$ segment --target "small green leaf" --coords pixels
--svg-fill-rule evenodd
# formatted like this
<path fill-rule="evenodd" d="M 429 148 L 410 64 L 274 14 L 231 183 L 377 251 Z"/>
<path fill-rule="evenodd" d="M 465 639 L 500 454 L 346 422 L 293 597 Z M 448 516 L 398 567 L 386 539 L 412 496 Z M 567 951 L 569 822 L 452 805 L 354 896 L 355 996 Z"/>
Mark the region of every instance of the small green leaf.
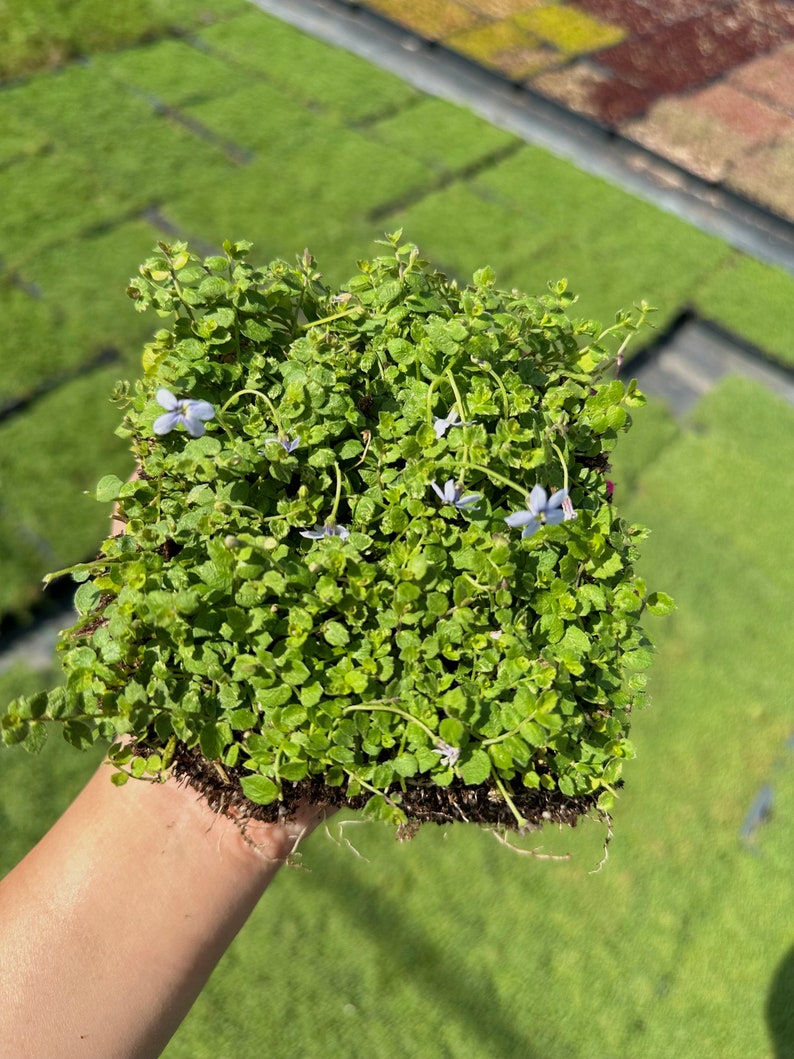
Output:
<path fill-rule="evenodd" d="M 348 644 L 350 640 L 350 636 L 345 626 L 338 622 L 334 621 L 329 621 L 325 626 L 323 632 L 323 636 L 330 645 L 342 647 Z"/>
<path fill-rule="evenodd" d="M 98 501 L 103 503 L 113 501 L 117 499 L 123 483 L 119 477 L 113 474 L 109 474 L 101 478 L 97 485 L 95 495 Z"/>
<path fill-rule="evenodd" d="M 650 612 L 656 615 L 663 616 L 672 612 L 677 608 L 672 597 L 663 592 L 653 592 L 647 598 L 647 607 Z"/>
<path fill-rule="evenodd" d="M 240 782 L 244 795 L 253 802 L 263 805 L 267 805 L 278 799 L 279 789 L 271 779 L 258 774 L 243 777 Z"/>
<path fill-rule="evenodd" d="M 491 761 L 488 753 L 484 750 L 478 748 L 463 754 L 458 764 L 458 770 L 462 778 L 467 785 L 479 785 L 483 783 L 491 776 Z"/>

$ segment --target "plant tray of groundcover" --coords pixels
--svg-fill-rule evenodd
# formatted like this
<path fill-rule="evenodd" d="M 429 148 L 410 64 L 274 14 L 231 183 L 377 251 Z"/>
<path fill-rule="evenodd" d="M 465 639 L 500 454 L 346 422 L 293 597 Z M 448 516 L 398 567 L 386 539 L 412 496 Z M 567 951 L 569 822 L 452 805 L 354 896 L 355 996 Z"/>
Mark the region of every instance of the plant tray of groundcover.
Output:
<path fill-rule="evenodd" d="M 200 260 L 183 244 L 161 245 L 128 288 L 138 310 L 153 309 L 168 322 L 144 349 L 142 379 L 114 393 L 139 471 L 133 481 L 102 477 L 96 499 L 115 502 L 125 532 L 106 539 L 97 559 L 65 570 L 77 581 L 77 622 L 59 637 L 64 679 L 60 688 L 11 703 L 1 719 L 2 741 L 36 750 L 53 720 L 78 748 L 121 736 L 111 747 L 115 782 L 176 772 L 236 817 L 283 820 L 303 797 L 329 807 L 347 806 L 396 824 L 404 835 L 423 822 L 459 820 L 521 830 L 552 820 L 573 825 L 587 811 L 608 814 L 627 757 L 630 710 L 642 702 L 650 646 L 638 623 L 644 609 L 669 610 L 669 597 L 648 591 L 632 569 L 644 531 L 618 517 L 607 475 L 609 453 L 642 396 L 614 376 L 626 342 L 648 312 L 619 313 L 610 327 L 570 318 L 573 299 L 562 281 L 538 298 L 499 290 L 488 267 L 463 288 L 431 268 L 398 234 L 339 291 L 329 290 L 308 251 L 292 266 L 278 260 L 260 269 L 248 264 L 249 243 L 225 243 L 224 254 Z"/>

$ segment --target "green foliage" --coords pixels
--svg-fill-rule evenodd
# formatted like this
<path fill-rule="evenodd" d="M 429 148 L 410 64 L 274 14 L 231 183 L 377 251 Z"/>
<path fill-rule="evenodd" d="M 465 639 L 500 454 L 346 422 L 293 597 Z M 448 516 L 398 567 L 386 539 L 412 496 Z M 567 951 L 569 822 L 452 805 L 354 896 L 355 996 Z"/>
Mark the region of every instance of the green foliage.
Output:
<path fill-rule="evenodd" d="M 608 501 L 604 472 L 609 452 L 642 396 L 619 381 L 599 381 L 614 359 L 609 340 L 630 337 L 644 317 L 621 314 L 609 329 L 567 317 L 573 298 L 561 283 L 540 298 L 496 290 L 491 269 L 481 269 L 465 290 L 433 270 L 398 235 L 389 237 L 390 254 L 367 263 L 337 294 L 324 286 L 308 251 L 293 268 L 279 261 L 259 270 L 246 261 L 250 243 L 225 243 L 224 254 L 200 260 L 183 244 L 162 244 L 128 289 L 139 310 L 153 308 L 171 323 L 144 349 L 144 380 L 116 394 L 126 413 L 118 434 L 130 440 L 141 474 L 136 482 L 105 474 L 96 488 L 97 501 L 117 501 L 127 534 L 106 541 L 96 561 L 76 567 L 78 621 L 61 639 L 65 684 L 49 695 L 14 701 L 1 722 L 4 741 L 38 743 L 46 718 L 63 721 L 65 737 L 77 747 L 127 732 L 153 753 L 147 760 L 116 755 L 135 775 L 160 771 L 176 739 L 222 765 L 246 769 L 243 790 L 263 805 L 280 799 L 285 784 L 316 776 L 354 796 L 368 791 L 370 813 L 399 822 L 405 784 L 494 783 L 521 823 L 510 794 L 522 785 L 597 797 L 607 810 L 624 760 L 633 753 L 627 737 L 629 710 L 641 702 L 650 645 L 637 624 L 644 607 L 663 612 L 669 597 L 647 593 L 631 569 L 643 531 L 620 520 Z M 568 490 L 579 517 L 523 535 L 505 525 L 506 515 L 529 508 L 533 486 Z M 206 430 L 158 423 L 164 408 L 153 399 L 163 388 L 183 399 L 210 401 L 215 413 Z M 479 501 L 471 510 L 442 500 L 432 487 L 452 482 Z"/>
<path fill-rule="evenodd" d="M 360 122 L 391 111 L 418 99 L 420 95 L 402 79 L 375 67 L 362 58 L 340 49 L 333 48 L 309 35 L 295 32 L 291 26 L 260 11 L 252 11 L 244 16 L 214 25 L 201 34 L 201 38 L 215 51 L 227 57 L 244 70 L 262 77 L 300 102 L 345 122 Z"/>
<path fill-rule="evenodd" d="M 104 368 L 68 381 L 35 401 L 24 415 L 15 415 L 0 423 L 0 530 L 5 547 L 0 554 L 0 609 L 3 613 L 24 611 L 35 599 L 34 593 L 47 570 L 73 563 L 76 558 L 91 555 L 107 530 L 109 510 L 103 511 L 84 494 L 95 483 L 99 468 L 111 466 L 123 474 L 131 463 L 122 445 L 112 432 L 118 416 L 106 396 L 117 376 L 117 368 Z M 79 424 L 79 429 L 66 429 L 64 424 Z"/>
<path fill-rule="evenodd" d="M 791 274 L 782 268 L 773 266 L 738 253 L 727 255 L 722 268 L 712 271 L 707 280 L 697 291 L 695 299 L 699 312 L 745 338 L 782 363 L 791 366 L 793 362 L 791 336 L 794 331 L 794 297 Z"/>
<path fill-rule="evenodd" d="M 243 9 L 244 0 L 210 0 L 206 3 L 195 0 L 139 0 L 134 5 L 104 0 L 36 0 L 35 5 L 22 0 L 5 0 L 0 7 L 0 81 L 24 75 L 40 69 L 51 69 L 75 57 L 117 48 L 150 39 L 153 35 L 177 28 L 188 28 Z"/>
<path fill-rule="evenodd" d="M 371 131 L 377 139 L 446 174 L 482 164 L 488 157 L 520 143 L 513 135 L 494 126 L 467 110 L 452 106 L 446 101 L 428 96 L 409 108 L 404 108 L 375 124 Z M 446 133 L 442 139 L 438 136 L 439 127 Z"/>

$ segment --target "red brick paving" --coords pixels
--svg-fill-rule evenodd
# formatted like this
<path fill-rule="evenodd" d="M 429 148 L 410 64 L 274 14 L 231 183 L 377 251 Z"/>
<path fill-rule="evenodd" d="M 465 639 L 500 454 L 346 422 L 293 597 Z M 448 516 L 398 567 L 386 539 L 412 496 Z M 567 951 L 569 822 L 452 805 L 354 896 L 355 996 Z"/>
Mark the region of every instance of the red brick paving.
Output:
<path fill-rule="evenodd" d="M 708 180 L 733 189 L 786 218 L 794 221 L 794 2 L 790 0 L 557 0 L 371 0 L 370 7 L 455 51 L 455 33 L 476 26 L 481 28 L 510 19 L 520 25 L 522 11 L 542 12 L 533 22 L 554 25 L 557 36 L 546 37 L 529 57 L 507 49 L 478 59 L 512 80 L 523 77 L 527 87 L 641 144 Z M 562 45 L 567 28 L 586 26 L 583 15 L 595 20 L 591 39 L 566 52 Z M 612 27 L 624 37 L 618 44 L 603 48 L 604 30 Z"/>

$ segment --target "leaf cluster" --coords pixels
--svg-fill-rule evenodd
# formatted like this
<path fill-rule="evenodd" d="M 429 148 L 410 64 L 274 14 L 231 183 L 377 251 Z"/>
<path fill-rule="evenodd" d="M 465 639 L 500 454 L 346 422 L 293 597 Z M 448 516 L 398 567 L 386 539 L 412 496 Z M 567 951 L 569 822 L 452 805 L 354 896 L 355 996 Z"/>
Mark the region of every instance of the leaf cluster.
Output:
<path fill-rule="evenodd" d="M 106 475 L 97 485 L 97 500 L 115 500 L 127 532 L 105 541 L 97 561 L 72 568 L 79 619 L 60 639 L 65 682 L 52 692 L 14 701 L 0 722 L 4 742 L 40 746 L 49 721 L 61 722 L 66 739 L 83 748 L 101 736 L 129 735 L 149 756 L 116 747 L 120 775 L 156 775 L 168 766 L 177 744 L 196 748 L 220 769 L 240 769 L 244 794 L 261 805 L 280 800 L 286 785 L 317 777 L 351 797 L 369 793 L 369 813 L 403 823 L 402 798 L 410 785 L 489 784 L 508 804 L 521 786 L 592 796 L 607 811 L 630 748 L 629 714 L 642 700 L 651 647 L 638 622 L 645 607 L 663 613 L 673 605 L 664 594 L 650 594 L 632 567 L 645 531 L 619 518 L 605 480 L 609 453 L 642 397 L 634 385 L 604 378 L 647 313 L 619 314 L 611 326 L 571 318 L 572 296 L 561 281 L 540 297 L 498 290 L 487 267 L 463 288 L 429 266 L 399 234 L 387 237 L 385 255 L 359 263 L 356 275 L 340 291 L 329 290 L 308 251 L 294 264 L 250 265 L 247 242 L 225 243 L 224 254 L 200 259 L 183 244 L 161 245 L 128 288 L 138 310 L 153 309 L 168 322 L 144 350 L 142 380 L 116 388 L 122 424 L 141 471 L 133 482 Z M 524 538 L 503 519 L 523 507 L 536 483 L 551 491 L 567 486 L 577 517 Z M 161 437 L 153 433 L 161 387 L 216 408 L 204 436 L 191 438 L 182 426 Z M 441 501 L 434 489 L 451 479 L 480 502 L 466 511 Z"/>

